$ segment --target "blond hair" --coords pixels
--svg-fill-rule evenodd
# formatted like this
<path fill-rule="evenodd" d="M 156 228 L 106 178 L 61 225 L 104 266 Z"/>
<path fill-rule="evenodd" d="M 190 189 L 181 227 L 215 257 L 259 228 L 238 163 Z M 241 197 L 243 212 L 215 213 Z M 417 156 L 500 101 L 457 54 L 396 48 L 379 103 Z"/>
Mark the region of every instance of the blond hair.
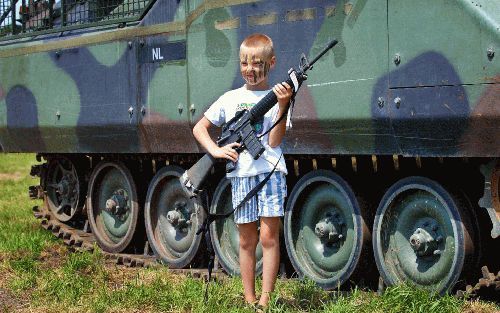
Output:
<path fill-rule="evenodd" d="M 260 33 L 256 33 L 246 37 L 243 41 L 240 46 L 240 53 L 243 49 L 247 49 L 256 50 L 260 54 L 266 58 L 271 58 L 275 55 L 274 52 L 273 42 L 271 38 L 264 34 Z"/>

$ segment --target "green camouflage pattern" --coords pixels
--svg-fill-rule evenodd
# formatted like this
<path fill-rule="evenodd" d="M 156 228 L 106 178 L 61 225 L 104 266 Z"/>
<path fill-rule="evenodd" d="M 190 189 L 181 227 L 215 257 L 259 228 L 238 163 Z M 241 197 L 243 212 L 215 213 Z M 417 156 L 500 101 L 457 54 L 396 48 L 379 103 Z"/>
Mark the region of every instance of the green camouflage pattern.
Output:
<path fill-rule="evenodd" d="M 336 38 L 341 42 L 316 64 L 298 95 L 293 115 L 293 127 L 286 135 L 284 150 L 289 154 L 329 155 L 398 154 L 412 156 L 498 157 L 500 153 L 500 55 L 500 2 L 484 0 L 470 1 L 351 0 L 280 1 L 224 0 L 177 0 L 173 1 L 155 1 L 139 24 L 118 28 L 96 27 L 0 42 L 0 147 L 3 152 L 82 153 L 202 153 L 191 133 L 192 127 L 211 103 L 224 92 L 243 85 L 238 66 L 238 47 L 243 38 L 254 32 L 266 33 L 274 40 L 278 63 L 271 75 L 271 82 L 283 81 L 289 67 L 297 67 L 301 52 L 314 56 L 328 41 Z"/>

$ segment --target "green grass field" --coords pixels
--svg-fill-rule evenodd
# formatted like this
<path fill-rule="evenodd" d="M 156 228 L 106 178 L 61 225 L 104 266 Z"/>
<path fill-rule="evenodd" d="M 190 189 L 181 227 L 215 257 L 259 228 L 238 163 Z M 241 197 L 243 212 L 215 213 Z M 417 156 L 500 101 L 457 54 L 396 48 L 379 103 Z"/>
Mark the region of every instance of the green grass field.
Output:
<path fill-rule="evenodd" d="M 170 274 L 166 268 L 138 269 L 122 267 L 107 264 L 99 252 L 89 253 L 69 252 L 64 244 L 42 228 L 32 214 L 31 207 L 42 203 L 28 199 L 28 186 L 38 184 L 37 180 L 29 176 L 30 166 L 36 162 L 33 154 L 0 154 L 0 312 L 212 312 L 254 312 L 253 308 L 247 306 L 243 303 L 241 282 L 237 277 L 211 284 L 208 303 L 204 301 L 204 283 L 197 279 Z M 326 292 L 318 288 L 312 282 L 293 280 L 280 280 L 270 306 L 268 312 L 405 312 L 498 312 L 500 308 L 490 303 L 463 300 L 450 296 L 439 297 L 425 291 L 406 286 L 390 288 L 381 296 L 360 290 L 349 292 Z"/>

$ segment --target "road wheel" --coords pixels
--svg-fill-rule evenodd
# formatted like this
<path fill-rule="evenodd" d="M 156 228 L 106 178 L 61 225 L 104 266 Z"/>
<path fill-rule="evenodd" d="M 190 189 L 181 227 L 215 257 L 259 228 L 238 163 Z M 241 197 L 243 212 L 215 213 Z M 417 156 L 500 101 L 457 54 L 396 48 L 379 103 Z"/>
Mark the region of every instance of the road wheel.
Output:
<path fill-rule="evenodd" d="M 91 228 L 97 242 L 104 251 L 115 253 L 122 252 L 133 242 L 133 238 L 136 230 L 139 213 L 139 204 L 136 186 L 129 170 L 120 162 L 101 162 L 93 171 L 89 183 L 89 192 L 87 200 L 87 208 L 88 216 Z"/>
<path fill-rule="evenodd" d="M 332 289 L 337 288 L 346 282 L 361 266 L 360 259 L 364 250 L 369 246 L 370 235 L 363 217 L 364 213 L 349 184 L 338 175 L 330 171 L 324 170 L 317 170 L 307 174 L 297 182 L 292 191 L 288 200 L 284 223 L 285 243 L 291 263 L 300 277 L 306 277 L 312 280 L 325 289 Z"/>
<path fill-rule="evenodd" d="M 182 168 L 175 166 L 166 166 L 156 173 L 149 186 L 146 198 L 145 207 L 145 219 L 146 231 L 150 245 L 163 262 L 172 268 L 183 268 L 193 264 L 196 257 L 199 253 L 203 253 L 200 248 L 203 235 L 195 235 L 204 220 L 206 214 L 202 207 L 193 199 L 190 199 L 183 191 L 179 178 L 185 172 Z"/>
<path fill-rule="evenodd" d="M 414 177 L 403 178 L 389 188 L 383 197 L 377 210 L 373 230 L 374 236 L 373 247 L 376 263 L 380 273 L 386 283 L 392 285 L 403 282 L 409 282 L 418 286 L 430 289 L 442 294 L 452 288 L 459 278 L 462 272 L 475 263 L 475 251 L 472 237 L 475 236 L 465 199 L 457 193 L 452 194 L 436 181 L 423 177 Z"/>

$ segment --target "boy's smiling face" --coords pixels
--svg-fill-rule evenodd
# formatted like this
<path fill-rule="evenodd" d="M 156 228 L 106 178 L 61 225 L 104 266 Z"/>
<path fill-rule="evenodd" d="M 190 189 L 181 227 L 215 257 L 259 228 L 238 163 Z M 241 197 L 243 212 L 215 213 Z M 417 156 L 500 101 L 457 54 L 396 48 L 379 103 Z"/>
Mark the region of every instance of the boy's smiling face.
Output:
<path fill-rule="evenodd" d="M 270 57 L 265 55 L 261 49 L 255 48 L 250 48 L 242 47 L 240 50 L 240 71 L 243 78 L 244 79 L 249 90 L 264 90 L 268 89 L 268 75 L 271 68 L 274 67 L 275 61 L 275 56 Z"/>

